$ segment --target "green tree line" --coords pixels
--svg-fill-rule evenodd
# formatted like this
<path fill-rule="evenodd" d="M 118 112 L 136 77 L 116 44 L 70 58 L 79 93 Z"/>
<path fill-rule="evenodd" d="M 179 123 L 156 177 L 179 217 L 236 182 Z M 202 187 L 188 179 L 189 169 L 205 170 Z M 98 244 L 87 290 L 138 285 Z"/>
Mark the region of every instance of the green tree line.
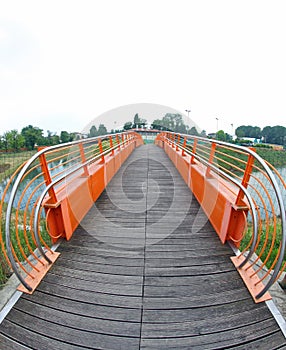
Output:
<path fill-rule="evenodd" d="M 204 129 L 200 134 L 195 126 L 191 127 L 184 123 L 183 118 L 181 114 L 171 113 L 166 113 L 164 117 L 160 119 L 155 119 L 151 124 L 151 129 L 156 130 L 169 131 L 198 136 L 207 136 Z M 147 125 L 147 120 L 139 117 L 138 113 L 136 113 L 133 119 L 133 121 L 129 121 L 124 124 L 123 129 L 127 130 L 139 128 L 145 128 Z"/>
<path fill-rule="evenodd" d="M 15 129 L 6 132 L 0 136 L 0 149 L 3 151 L 12 151 L 16 152 L 22 149 L 30 150 L 34 150 L 36 146 L 49 146 L 57 144 L 62 143 L 73 141 L 76 137 L 76 133 L 69 133 L 66 131 L 61 131 L 59 135 L 48 130 L 47 134 L 48 135 L 44 137 L 43 130 L 37 127 L 31 126 L 33 125 L 28 125 L 19 132 Z"/>
<path fill-rule="evenodd" d="M 19 132 L 15 129 L 6 132 L 0 136 L 0 151 L 18 151 L 22 149 L 34 150 L 36 146 L 49 146 L 72 141 L 80 137 L 78 133 L 70 133 L 66 131 L 61 131 L 59 135 L 48 130 L 45 137 L 43 133 L 43 129 L 29 125 Z M 235 133 L 238 139 L 251 138 L 262 139 L 264 143 L 277 144 L 286 146 L 286 127 L 282 126 L 265 126 L 262 130 L 259 126 L 242 125 L 236 128 Z M 197 136 L 207 137 L 205 130 L 199 132 L 195 126 L 190 127 L 184 123 L 182 115 L 173 113 L 166 113 L 164 117 L 160 119 L 154 119 L 150 126 L 153 129 L 165 131 L 170 131 Z M 127 130 L 147 127 L 147 120 L 140 117 L 137 112 L 132 121 L 126 122 L 121 130 L 110 130 L 111 133 Z M 108 130 L 104 124 L 100 124 L 97 128 L 94 124 L 90 129 L 87 137 L 93 137 L 108 134 Z M 220 140 L 232 142 L 232 136 L 222 130 L 220 130 L 212 136 Z"/>
<path fill-rule="evenodd" d="M 256 126 L 247 125 L 243 125 L 236 128 L 235 133 L 238 138 L 251 137 L 249 138 L 263 139 L 263 142 L 273 144 L 286 145 L 286 127 L 278 125 L 273 127 L 269 126 L 265 126 L 265 127 L 261 129 L 260 127 Z"/>

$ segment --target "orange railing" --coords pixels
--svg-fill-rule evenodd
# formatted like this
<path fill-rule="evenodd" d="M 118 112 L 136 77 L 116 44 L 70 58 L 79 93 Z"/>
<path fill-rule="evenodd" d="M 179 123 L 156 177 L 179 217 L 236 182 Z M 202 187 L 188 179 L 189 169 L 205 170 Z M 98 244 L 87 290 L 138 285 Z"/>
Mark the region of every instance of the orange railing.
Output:
<path fill-rule="evenodd" d="M 0 242 L 2 254 L 11 268 L 22 284 L 20 290 L 31 293 L 59 255 L 55 250 L 54 244 L 62 237 L 69 239 L 81 220 L 116 172 L 135 147 L 143 143 L 141 136 L 133 132 L 126 132 L 117 134 L 80 140 L 64 144 L 42 148 L 15 172 L 10 178 L 1 198 L 0 209 Z"/>
<path fill-rule="evenodd" d="M 286 237 L 285 209 L 286 193 L 285 181 L 275 168 L 262 159 L 253 149 L 214 140 L 167 132 L 158 135 L 156 141 L 159 146 L 163 147 L 202 206 L 208 217 L 223 243 L 230 242 L 237 255 L 232 259 L 250 291 L 256 301 L 269 299 L 268 291 L 271 286 L 280 276 L 286 264 L 284 261 Z"/>

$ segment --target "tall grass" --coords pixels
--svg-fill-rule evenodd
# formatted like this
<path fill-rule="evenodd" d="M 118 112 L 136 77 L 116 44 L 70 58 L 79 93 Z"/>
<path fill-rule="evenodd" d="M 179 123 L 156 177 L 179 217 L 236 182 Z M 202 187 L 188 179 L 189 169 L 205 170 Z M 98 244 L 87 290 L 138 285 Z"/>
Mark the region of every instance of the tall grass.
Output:
<path fill-rule="evenodd" d="M 34 154 L 37 152 L 35 151 L 24 151 L 20 152 L 1 152 L 0 155 L 0 182 L 1 182 L 5 179 L 11 176 L 20 165 L 27 160 Z"/>
<path fill-rule="evenodd" d="M 260 260 L 264 262 L 268 254 L 271 247 L 272 241 L 274 238 L 274 244 L 269 258 L 266 263 L 266 268 L 271 268 L 272 265 L 279 251 L 279 248 L 282 237 L 282 229 L 281 220 L 277 219 L 278 222 L 276 228 L 276 234 L 275 238 L 273 237 L 274 233 L 274 226 L 272 222 L 269 226 L 268 233 L 268 239 L 267 236 L 267 232 L 265 224 L 263 226 L 261 232 L 258 246 L 255 253 L 259 256 L 262 251 Z M 250 226 L 241 242 L 240 247 L 241 251 L 245 249 L 248 245 L 252 238 L 252 229 Z M 262 249 L 266 239 L 267 239 L 266 247 L 263 252 Z M 282 267 L 286 260 L 284 257 Z"/>

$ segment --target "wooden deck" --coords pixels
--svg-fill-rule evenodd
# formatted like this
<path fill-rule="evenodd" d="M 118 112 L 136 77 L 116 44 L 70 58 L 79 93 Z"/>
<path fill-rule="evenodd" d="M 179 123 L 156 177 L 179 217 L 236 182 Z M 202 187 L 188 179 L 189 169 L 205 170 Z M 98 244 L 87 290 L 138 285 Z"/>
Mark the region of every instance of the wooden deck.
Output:
<path fill-rule="evenodd" d="M 153 349 L 286 349 L 286 340 L 265 303 L 255 304 L 231 262 L 232 251 L 227 245 L 223 246 L 184 182 L 163 151 L 153 145 L 146 145 L 135 150 L 83 221 L 70 242 L 63 242 L 59 248 L 61 256 L 32 296 L 23 294 L 0 326 L 0 349 Z"/>

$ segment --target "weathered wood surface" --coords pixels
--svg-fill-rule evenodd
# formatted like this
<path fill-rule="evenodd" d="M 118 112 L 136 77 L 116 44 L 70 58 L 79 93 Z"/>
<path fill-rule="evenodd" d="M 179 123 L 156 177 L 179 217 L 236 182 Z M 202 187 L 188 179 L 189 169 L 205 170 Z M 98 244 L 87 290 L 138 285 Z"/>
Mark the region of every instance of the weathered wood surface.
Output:
<path fill-rule="evenodd" d="M 286 341 L 265 303 L 255 304 L 229 259 L 232 253 L 228 246 L 223 246 L 178 173 L 162 150 L 152 145 L 139 147 L 130 157 L 85 218 L 70 242 L 65 242 L 60 246 L 61 256 L 32 296 L 23 295 L 0 326 L 0 349 L 198 349 L 280 349 L 286 347 Z"/>

